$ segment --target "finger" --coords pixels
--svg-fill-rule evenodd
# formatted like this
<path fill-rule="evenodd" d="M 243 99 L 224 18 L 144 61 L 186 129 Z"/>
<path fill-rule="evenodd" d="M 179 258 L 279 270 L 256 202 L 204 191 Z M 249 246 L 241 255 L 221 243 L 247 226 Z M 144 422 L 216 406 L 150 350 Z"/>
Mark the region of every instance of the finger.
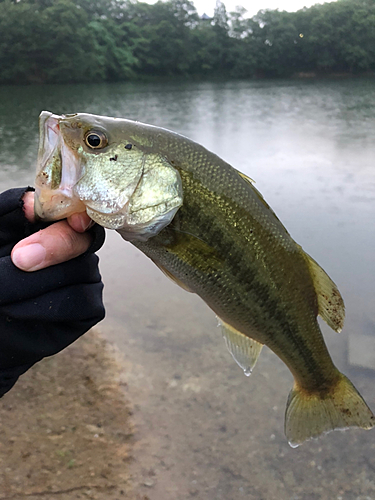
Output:
<path fill-rule="evenodd" d="M 20 241 L 13 249 L 11 255 L 12 260 L 15 265 L 22 270 L 27 271 L 35 271 L 41 269 L 72 259 L 85 252 L 89 247 L 91 243 L 91 237 L 89 233 L 79 233 L 73 230 L 65 219 L 56 223 Z"/>
<path fill-rule="evenodd" d="M 29 222 L 33 223 L 35 222 L 34 205 L 34 192 L 29 191 L 24 194 L 23 198 L 23 202 L 24 202 L 23 208 L 25 215 Z"/>
<path fill-rule="evenodd" d="M 68 217 L 67 220 L 68 224 L 76 231 L 80 233 L 84 232 L 85 231 L 91 227 L 94 223 L 94 221 L 88 216 L 86 212 L 79 212 L 81 213 L 76 213 Z"/>

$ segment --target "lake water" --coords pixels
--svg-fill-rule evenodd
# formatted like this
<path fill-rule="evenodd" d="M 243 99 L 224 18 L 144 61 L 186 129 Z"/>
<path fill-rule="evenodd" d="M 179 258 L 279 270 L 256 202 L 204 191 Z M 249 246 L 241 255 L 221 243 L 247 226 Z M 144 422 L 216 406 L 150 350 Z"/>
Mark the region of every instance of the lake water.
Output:
<path fill-rule="evenodd" d="M 324 335 L 335 363 L 349 376 L 371 407 L 375 410 L 375 270 L 374 255 L 375 233 L 375 79 L 353 79 L 341 81 L 279 81 L 90 85 L 22 87 L 0 87 L 0 189 L 33 183 L 37 150 L 38 116 L 42 108 L 58 113 L 86 112 L 125 117 L 172 129 L 202 144 L 251 177 L 296 241 L 323 266 L 338 285 L 346 304 L 347 318 L 343 333 L 336 334 L 323 325 Z M 100 252 L 107 316 L 100 328 L 104 336 L 122 350 L 127 396 L 134 408 L 135 433 L 132 469 L 135 490 L 153 500 L 170 500 L 194 498 L 205 500 L 299 500 L 375 500 L 375 431 L 335 432 L 295 449 L 289 447 L 283 435 L 284 408 L 293 379 L 287 368 L 268 349 L 264 349 L 252 377 L 246 378 L 226 350 L 213 314 L 199 298 L 176 287 L 145 257 L 113 232 L 107 232 L 107 243 Z"/>

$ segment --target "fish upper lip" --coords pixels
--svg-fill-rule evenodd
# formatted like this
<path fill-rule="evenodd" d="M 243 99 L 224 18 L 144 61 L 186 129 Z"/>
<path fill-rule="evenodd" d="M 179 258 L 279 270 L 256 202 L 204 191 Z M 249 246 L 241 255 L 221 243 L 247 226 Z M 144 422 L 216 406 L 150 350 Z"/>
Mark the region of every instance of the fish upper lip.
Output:
<path fill-rule="evenodd" d="M 52 113 L 48 111 L 43 111 L 40 113 L 39 120 L 39 129 L 40 135 L 43 139 L 41 146 L 42 151 L 43 150 L 45 145 L 45 141 L 48 136 L 47 131 L 47 127 L 51 129 L 57 134 L 59 132 L 55 130 L 49 125 L 47 123 L 50 119 L 54 120 L 57 127 L 59 127 L 59 123 L 61 119 L 61 116 Z"/>
<path fill-rule="evenodd" d="M 40 136 L 41 140 L 39 145 L 38 158 L 38 162 L 39 172 L 41 172 L 59 145 L 60 136 L 59 123 L 61 117 L 53 114 L 47 111 L 42 111 L 40 115 L 39 130 L 40 128 Z"/>

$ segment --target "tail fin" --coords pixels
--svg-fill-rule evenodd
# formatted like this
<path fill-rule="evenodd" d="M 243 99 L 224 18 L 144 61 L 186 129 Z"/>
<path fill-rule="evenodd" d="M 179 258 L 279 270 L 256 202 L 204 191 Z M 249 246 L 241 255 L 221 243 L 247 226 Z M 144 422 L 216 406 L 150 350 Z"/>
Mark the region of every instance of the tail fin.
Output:
<path fill-rule="evenodd" d="M 306 440 L 312 439 L 336 429 L 343 430 L 352 427 L 359 427 L 365 429 L 370 429 L 375 426 L 375 416 L 347 377 L 340 373 L 340 378 L 333 390 L 323 396 L 316 393 L 310 394 L 295 384 L 288 398 L 285 419 L 285 433 L 290 446 L 296 447 Z"/>

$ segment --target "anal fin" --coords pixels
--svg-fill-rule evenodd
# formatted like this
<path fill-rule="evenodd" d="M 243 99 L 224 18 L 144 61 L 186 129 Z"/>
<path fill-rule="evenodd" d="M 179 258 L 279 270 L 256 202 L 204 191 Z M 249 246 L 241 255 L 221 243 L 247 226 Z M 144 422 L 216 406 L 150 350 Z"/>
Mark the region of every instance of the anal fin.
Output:
<path fill-rule="evenodd" d="M 264 345 L 250 338 L 238 331 L 228 324 L 224 322 L 219 318 L 218 318 L 222 331 L 225 342 L 228 349 L 237 364 L 241 367 L 247 377 L 251 374 L 259 356 L 263 346 Z"/>

